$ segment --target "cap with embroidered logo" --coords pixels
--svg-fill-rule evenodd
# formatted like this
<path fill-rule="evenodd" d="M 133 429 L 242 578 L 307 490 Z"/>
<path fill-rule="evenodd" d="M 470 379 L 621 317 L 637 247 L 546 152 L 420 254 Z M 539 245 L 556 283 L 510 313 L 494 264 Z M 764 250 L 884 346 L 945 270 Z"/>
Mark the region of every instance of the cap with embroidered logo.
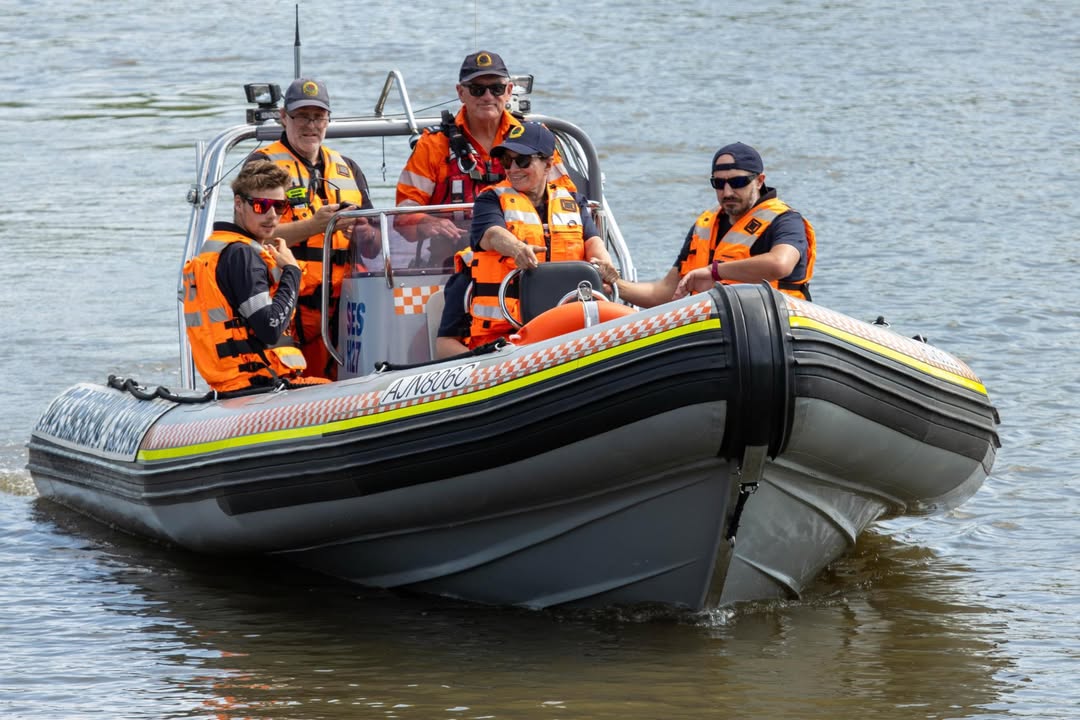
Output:
<path fill-rule="evenodd" d="M 555 150 L 555 138 L 551 131 L 539 122 L 526 122 L 521 125 L 511 128 L 504 142 L 492 149 L 492 155 L 497 156 L 500 151 L 507 150 L 522 155 L 531 155 L 536 154 L 546 157 L 551 157 Z"/>
<path fill-rule="evenodd" d="M 328 93 L 324 84 L 318 81 L 308 78 L 299 78 L 292 82 L 285 93 L 284 106 L 286 112 L 291 113 L 302 107 L 316 107 L 330 112 L 330 103 Z"/>
<path fill-rule="evenodd" d="M 501 57 L 496 53 L 485 51 L 480 51 L 466 56 L 459 73 L 459 83 L 463 84 L 478 77 L 489 75 L 496 75 L 509 79 L 509 73 Z"/>

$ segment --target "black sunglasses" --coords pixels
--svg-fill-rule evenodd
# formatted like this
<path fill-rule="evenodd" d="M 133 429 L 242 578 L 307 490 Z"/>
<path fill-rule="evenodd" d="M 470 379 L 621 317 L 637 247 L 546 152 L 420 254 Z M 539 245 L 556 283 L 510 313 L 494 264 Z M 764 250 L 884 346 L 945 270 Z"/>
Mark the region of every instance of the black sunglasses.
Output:
<path fill-rule="evenodd" d="M 518 168 L 523 169 L 529 167 L 534 158 L 538 158 L 542 156 L 536 154 L 528 155 L 521 155 L 511 156 L 508 154 L 504 154 L 498 157 L 504 168 L 508 169 L 513 165 L 517 165 Z"/>
<path fill-rule="evenodd" d="M 750 176 L 739 176 L 728 178 L 722 178 L 710 177 L 710 183 L 713 188 L 719 190 L 723 188 L 725 184 L 729 185 L 732 189 L 741 189 L 751 184 L 759 175 L 752 175 Z"/>
<path fill-rule="evenodd" d="M 278 215 L 283 214 L 290 204 L 288 200 L 284 199 L 279 200 L 275 199 L 252 197 L 241 195 L 240 197 L 250 205 L 255 213 L 259 215 L 266 214 L 272 207 Z"/>
<path fill-rule="evenodd" d="M 489 85 L 479 84 L 470 84 L 466 86 L 473 97 L 482 97 L 488 90 L 495 97 L 500 97 L 506 92 L 507 84 L 493 84 Z"/>

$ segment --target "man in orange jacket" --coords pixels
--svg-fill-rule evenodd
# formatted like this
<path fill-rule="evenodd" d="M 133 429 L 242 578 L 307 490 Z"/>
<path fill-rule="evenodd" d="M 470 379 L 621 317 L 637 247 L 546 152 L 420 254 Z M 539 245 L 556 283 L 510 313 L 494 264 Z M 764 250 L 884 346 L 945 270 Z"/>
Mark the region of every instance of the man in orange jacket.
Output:
<path fill-rule="evenodd" d="M 400 206 L 472 203 L 479 191 L 504 179 L 505 170 L 490 150 L 505 141 L 509 132 L 522 124 L 506 108 L 514 87 L 503 59 L 494 52 L 480 51 L 467 56 L 461 65 L 456 91 L 462 106 L 453 119 L 446 111 L 442 125 L 424 130 L 398 179 L 395 203 Z M 465 246 L 469 232 L 469 215 L 463 214 L 456 222 L 448 217 L 431 215 L 400 218 L 396 226 L 408 240 L 429 239 L 433 244 L 431 256 L 435 262 L 451 266 L 453 253 Z M 576 189 L 557 153 L 548 179 L 572 191 Z"/>

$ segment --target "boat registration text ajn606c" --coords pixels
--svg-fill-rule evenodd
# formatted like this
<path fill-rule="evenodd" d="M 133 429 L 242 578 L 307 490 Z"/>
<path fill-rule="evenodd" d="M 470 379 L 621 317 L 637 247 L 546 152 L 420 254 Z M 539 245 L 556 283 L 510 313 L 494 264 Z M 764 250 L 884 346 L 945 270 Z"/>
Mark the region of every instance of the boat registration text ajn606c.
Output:
<path fill-rule="evenodd" d="M 477 364 L 473 363 L 466 365 L 441 369 L 417 375 L 401 378 L 392 383 L 380 396 L 380 404 L 393 404 L 423 397 L 457 390 L 469 384 Z"/>

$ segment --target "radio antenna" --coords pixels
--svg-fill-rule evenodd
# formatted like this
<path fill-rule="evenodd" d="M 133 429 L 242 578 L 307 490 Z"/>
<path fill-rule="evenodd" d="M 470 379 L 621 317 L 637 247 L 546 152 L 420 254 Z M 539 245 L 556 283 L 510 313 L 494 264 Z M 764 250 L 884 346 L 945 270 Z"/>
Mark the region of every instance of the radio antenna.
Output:
<path fill-rule="evenodd" d="M 300 49 L 301 45 L 299 27 L 299 6 L 297 2 L 295 9 L 296 14 L 295 19 L 295 29 L 294 52 L 294 78 L 300 78 L 301 74 Z"/>

